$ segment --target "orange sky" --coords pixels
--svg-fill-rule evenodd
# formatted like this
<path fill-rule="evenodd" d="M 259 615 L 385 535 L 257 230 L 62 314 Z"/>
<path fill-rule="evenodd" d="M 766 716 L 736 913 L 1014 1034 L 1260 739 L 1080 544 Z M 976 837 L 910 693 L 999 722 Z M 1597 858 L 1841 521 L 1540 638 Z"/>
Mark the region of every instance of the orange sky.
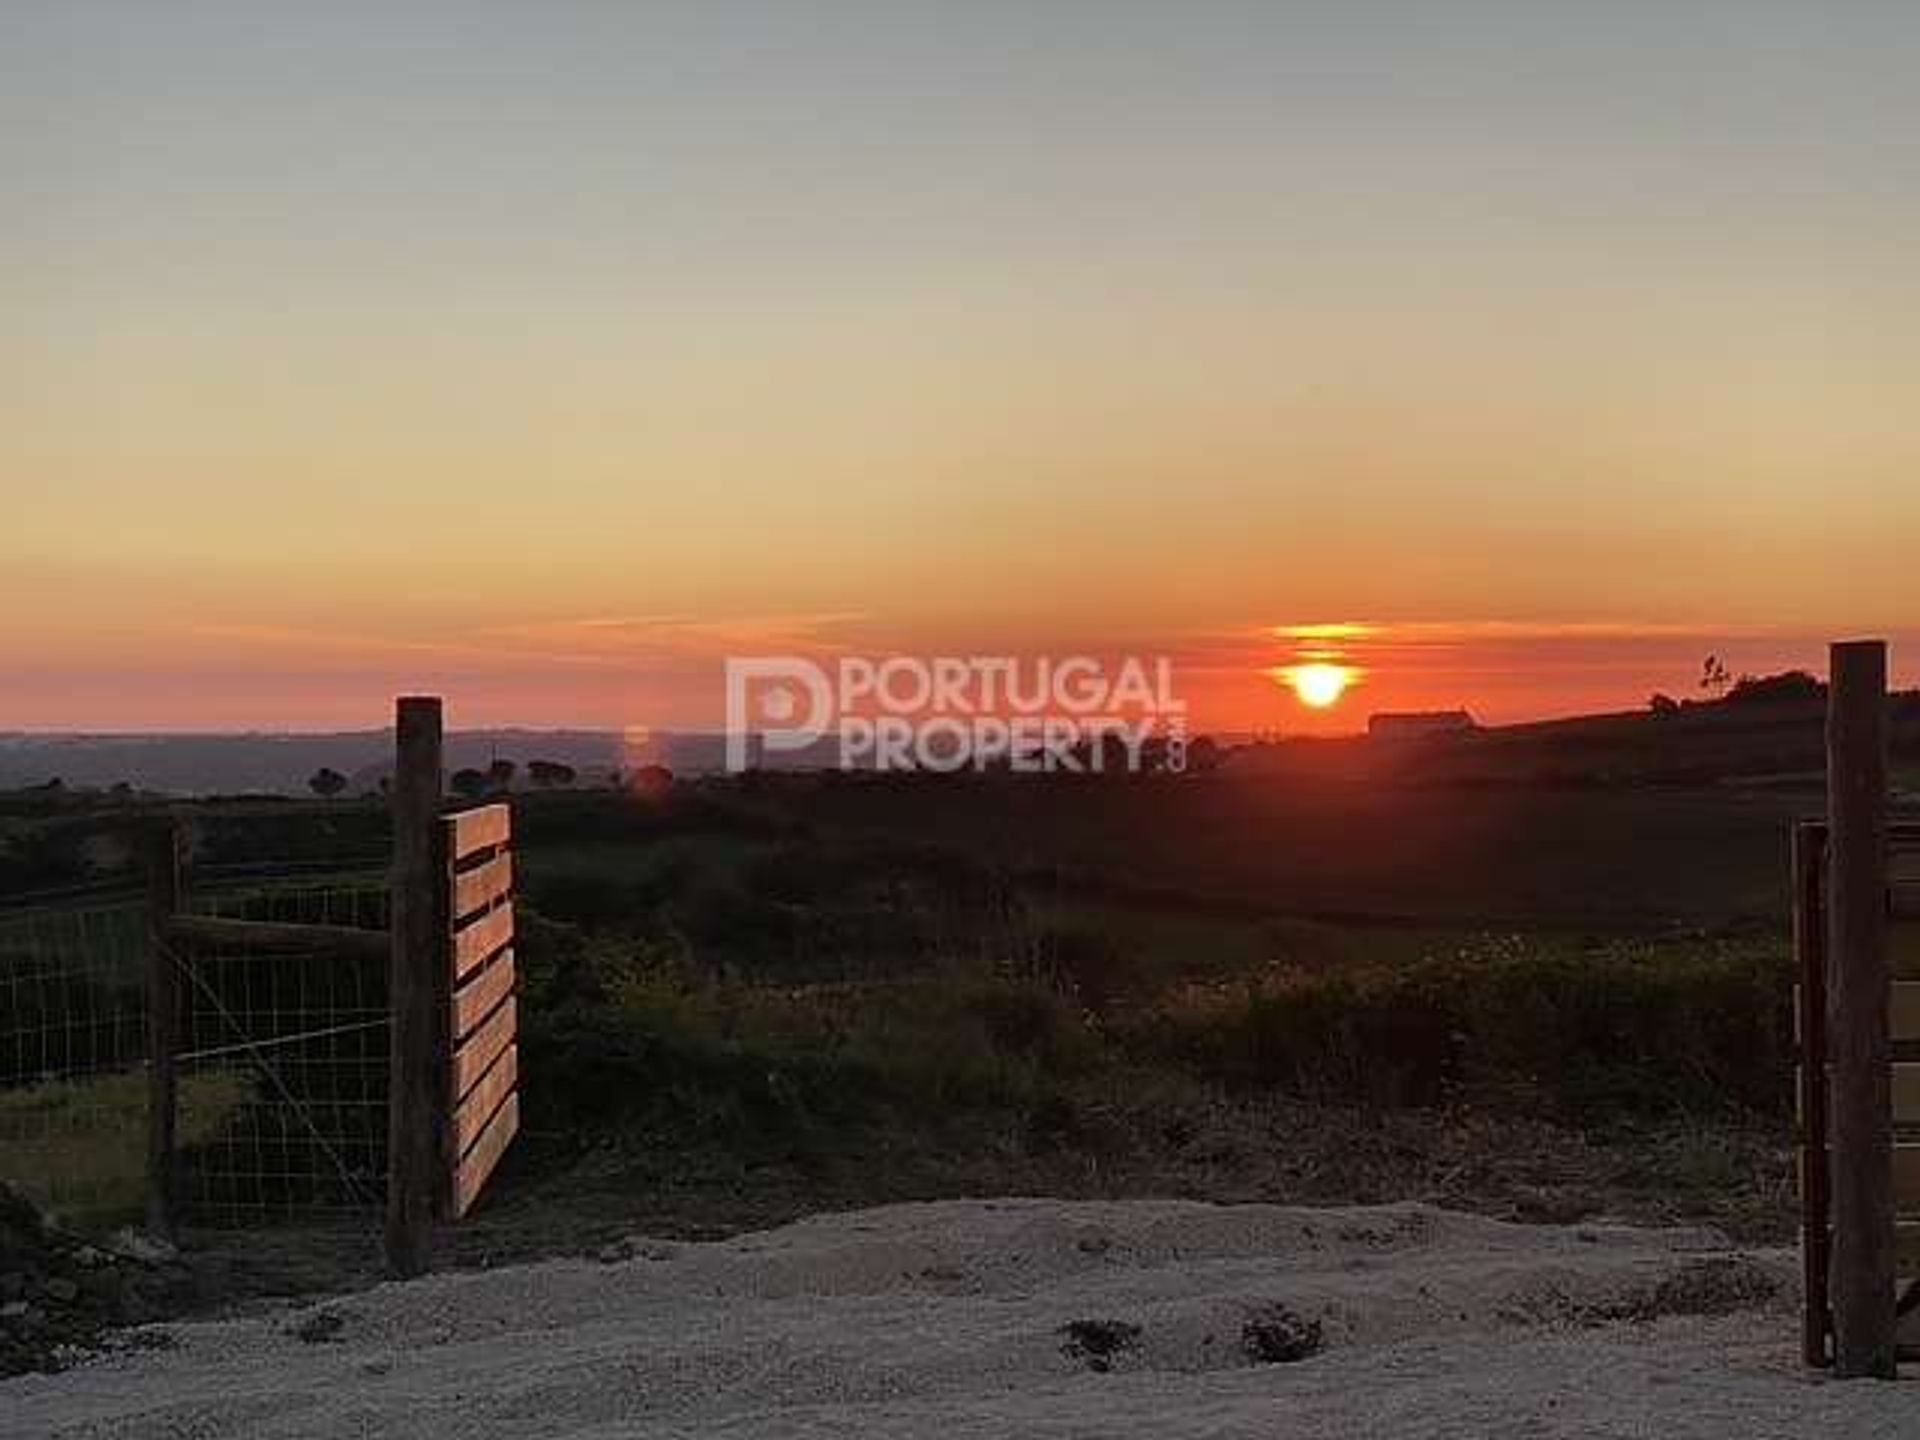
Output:
<path fill-rule="evenodd" d="M 460 9 L 327 6 L 260 22 L 247 7 L 21 6 L 0 51 L 0 168 L 11 202 L 0 240 L 0 730 L 377 726 L 396 690 L 442 689 L 462 723 L 716 725 L 724 655 L 771 651 L 1171 653 L 1206 727 L 1357 726 L 1367 709 L 1464 704 L 1490 720 L 1641 703 L 1654 687 L 1685 692 L 1710 648 L 1736 669 L 1817 663 L 1831 634 L 1920 632 L 1912 558 L 1920 544 L 1920 298 L 1909 246 L 1920 206 L 1899 156 L 1920 131 L 1914 12 L 1869 4 L 1836 16 L 1774 4 L 1595 7 L 1584 16 L 1492 3 L 1369 16 L 1372 7 L 1113 4 L 917 12 L 863 4 Z M 1368 680 L 1328 717 L 1307 717 L 1264 673 L 1295 658 L 1285 627 L 1355 619 L 1381 627 L 1357 647 Z"/>

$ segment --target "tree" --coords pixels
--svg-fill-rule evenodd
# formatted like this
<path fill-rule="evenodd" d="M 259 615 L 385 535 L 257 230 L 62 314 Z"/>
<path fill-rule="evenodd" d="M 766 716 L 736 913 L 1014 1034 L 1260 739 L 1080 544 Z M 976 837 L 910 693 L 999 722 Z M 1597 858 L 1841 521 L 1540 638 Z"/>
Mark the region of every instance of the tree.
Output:
<path fill-rule="evenodd" d="M 1648 709 L 1654 716 L 1664 718 L 1678 714 L 1681 708 L 1679 702 L 1669 695 L 1662 693 L 1655 693 L 1649 698 Z"/>
<path fill-rule="evenodd" d="M 323 766 L 310 777 L 307 783 L 315 795 L 323 799 L 331 799 L 344 792 L 348 784 L 347 777 L 332 768 Z"/>
<path fill-rule="evenodd" d="M 571 786 L 577 778 L 575 769 L 563 763 L 537 759 L 528 762 L 528 775 L 534 785 L 542 789 Z"/>
<path fill-rule="evenodd" d="M 1726 691 L 1733 682 L 1731 674 L 1717 655 L 1710 654 L 1704 661 L 1698 687 L 1708 693 L 1716 696 Z"/>
<path fill-rule="evenodd" d="M 471 768 L 463 768 L 453 772 L 449 779 L 450 787 L 456 795 L 469 800 L 477 799 L 487 793 L 489 786 L 489 773 Z"/>
<path fill-rule="evenodd" d="M 486 773 L 492 788 L 497 792 L 504 792 L 510 789 L 517 770 L 516 763 L 509 759 L 500 758 L 492 761 Z"/>

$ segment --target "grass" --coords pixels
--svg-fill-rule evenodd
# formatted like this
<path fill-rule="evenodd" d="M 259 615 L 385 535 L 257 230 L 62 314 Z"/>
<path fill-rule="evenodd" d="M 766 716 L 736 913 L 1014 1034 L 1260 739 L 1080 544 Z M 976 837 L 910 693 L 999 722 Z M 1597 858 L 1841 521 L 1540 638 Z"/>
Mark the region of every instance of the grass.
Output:
<path fill-rule="evenodd" d="M 138 1218 L 145 1193 L 147 1145 L 147 1081 L 144 1071 L 129 1071 L 0 1089 L 0 1136 L 8 1155 L 8 1176 L 61 1221 L 73 1226 L 97 1226 Z M 179 1084 L 178 1134 L 184 1146 L 210 1140 L 250 1098 L 252 1086 L 241 1076 L 224 1072 L 183 1076 Z"/>
<path fill-rule="evenodd" d="M 527 1249 L 551 1249 L 570 1226 L 656 1224 L 667 1231 L 763 1222 L 825 1206 L 954 1193 L 1165 1194 L 1320 1202 L 1421 1198 L 1543 1220 L 1599 1213 L 1717 1218 L 1746 1231 L 1779 1231 L 1791 1209 L 1784 822 L 1801 802 L 1777 795 L 1294 785 L 1254 779 L 1101 785 L 872 782 L 687 787 L 662 806 L 589 795 L 527 796 L 520 818 L 524 1136 L 468 1245 L 522 1224 Z M 139 1142 L 118 1182 L 137 1192 Z"/>
<path fill-rule="evenodd" d="M 1600 1213 L 1717 1219 L 1747 1233 L 1779 1233 L 1788 1221 L 1789 963 L 1782 940 L 1763 932 L 1672 932 L 1660 939 L 1317 921 L 1093 898 L 924 851 L 813 847 L 807 875 L 788 868 L 782 843 L 759 840 L 719 852 L 721 875 L 685 863 L 640 872 L 598 857 L 602 883 L 645 898 L 624 911 L 590 886 L 584 925 L 524 913 L 526 1143 L 520 1162 L 542 1215 L 649 1200 L 663 1229 L 761 1223 L 826 1206 L 958 1193 L 1167 1194 L 1325 1203 L 1420 1198 L 1539 1220 Z M 717 887 L 759 920 L 705 928 L 690 900 Z M 823 979 L 805 938 L 831 932 L 838 970 Z"/>
<path fill-rule="evenodd" d="M 1778 942 L 1753 940 L 1625 941 L 1578 944 L 1554 936 L 1473 936 L 1450 949 L 1383 963 L 1377 957 L 1335 966 L 1280 965 L 1260 977 L 1198 979 L 1156 999 L 1126 1025 L 1123 1044 L 1236 1086 L 1273 1088 L 1313 1098 L 1357 1097 L 1381 1106 L 1435 1106 L 1464 1103 L 1584 1121 L 1701 1111 L 1784 1114 L 1791 1070 L 1791 962 Z"/>

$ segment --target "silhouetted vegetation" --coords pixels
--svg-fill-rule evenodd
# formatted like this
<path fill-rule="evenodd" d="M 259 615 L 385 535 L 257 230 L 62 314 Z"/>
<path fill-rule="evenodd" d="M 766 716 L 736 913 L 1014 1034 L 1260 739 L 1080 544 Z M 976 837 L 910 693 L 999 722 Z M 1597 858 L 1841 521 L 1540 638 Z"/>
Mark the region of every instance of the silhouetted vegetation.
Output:
<path fill-rule="evenodd" d="M 544 789 L 572 786 L 577 777 L 574 767 L 562 763 L 535 759 L 528 762 L 528 775 L 534 786 Z"/>
<path fill-rule="evenodd" d="M 448 786 L 455 795 L 468 800 L 479 799 L 488 793 L 491 783 L 487 773 L 474 768 L 462 768 L 454 771 L 449 777 Z"/>
<path fill-rule="evenodd" d="M 1785 672 L 1763 676 L 1742 675 L 1726 693 L 1725 704 L 1807 703 L 1824 701 L 1827 693 L 1827 684 L 1805 670 L 1790 670 Z"/>
<path fill-rule="evenodd" d="M 317 796 L 323 799 L 335 798 L 345 791 L 349 783 L 347 777 L 330 767 L 322 767 L 311 776 L 308 782 L 309 789 Z"/>

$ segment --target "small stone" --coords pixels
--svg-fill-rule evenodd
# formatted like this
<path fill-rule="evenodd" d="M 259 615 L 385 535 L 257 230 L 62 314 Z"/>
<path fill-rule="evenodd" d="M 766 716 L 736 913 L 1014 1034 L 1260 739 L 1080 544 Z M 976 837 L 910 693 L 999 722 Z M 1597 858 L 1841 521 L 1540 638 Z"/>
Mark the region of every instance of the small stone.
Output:
<path fill-rule="evenodd" d="M 289 1333 L 299 1340 L 308 1343 L 338 1343 L 345 1321 L 341 1314 L 329 1310 L 319 1310 L 289 1327 Z"/>
<path fill-rule="evenodd" d="M 1324 1339 L 1321 1322 L 1300 1317 L 1283 1304 L 1273 1304 L 1262 1308 L 1249 1317 L 1243 1326 L 1241 1340 L 1243 1352 L 1256 1363 L 1294 1363 L 1315 1354 L 1323 1348 Z"/>
<path fill-rule="evenodd" d="M 49 1299 L 62 1304 L 69 1304 L 79 1297 L 80 1286 L 69 1278 L 55 1276 L 44 1281 L 42 1287 L 43 1292 Z"/>
<path fill-rule="evenodd" d="M 125 1227 L 113 1234 L 108 1243 L 114 1252 L 124 1258 L 151 1264 L 168 1263 L 178 1258 L 178 1249 L 167 1240 Z"/>
<path fill-rule="evenodd" d="M 1082 1361 L 1088 1369 L 1097 1373 L 1109 1373 L 1119 1355 L 1136 1347 L 1142 1334 L 1142 1328 L 1136 1323 L 1111 1319 L 1084 1319 L 1070 1322 L 1060 1329 L 1066 1340 L 1061 1351 L 1069 1357 Z"/>

